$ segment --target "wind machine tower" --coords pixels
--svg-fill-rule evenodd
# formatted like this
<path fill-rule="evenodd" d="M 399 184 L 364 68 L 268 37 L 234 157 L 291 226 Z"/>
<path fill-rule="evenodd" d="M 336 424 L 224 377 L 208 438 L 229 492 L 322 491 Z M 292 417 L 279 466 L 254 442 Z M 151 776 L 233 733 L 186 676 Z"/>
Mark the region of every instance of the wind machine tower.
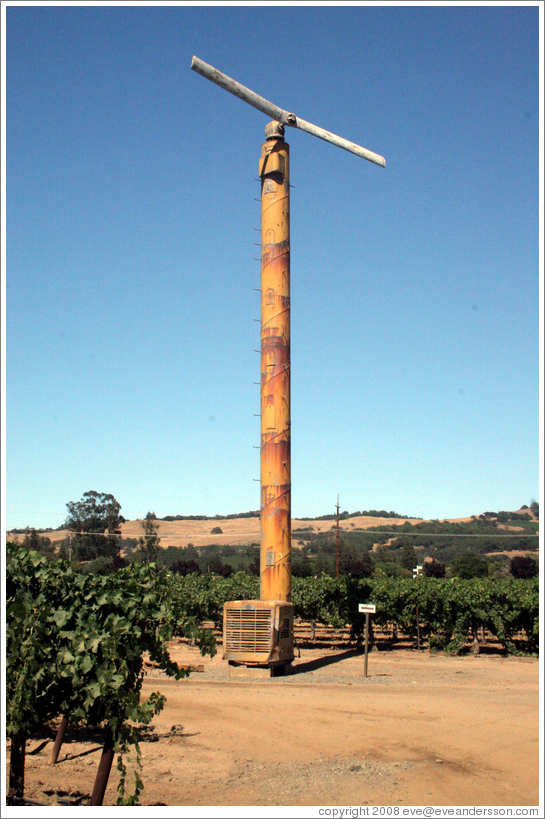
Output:
<path fill-rule="evenodd" d="M 190 68 L 273 119 L 265 128 L 266 140 L 262 145 L 259 166 L 261 185 L 261 462 L 260 477 L 261 485 L 260 600 L 229 601 L 224 605 L 223 657 L 229 661 L 233 675 L 277 676 L 285 673 L 294 657 L 293 624 L 293 606 L 291 602 L 291 462 L 290 377 L 290 295 L 289 146 L 284 140 L 285 125 L 298 128 L 385 168 L 385 159 L 379 155 L 303 120 L 271 103 L 211 66 L 194 56 Z"/>

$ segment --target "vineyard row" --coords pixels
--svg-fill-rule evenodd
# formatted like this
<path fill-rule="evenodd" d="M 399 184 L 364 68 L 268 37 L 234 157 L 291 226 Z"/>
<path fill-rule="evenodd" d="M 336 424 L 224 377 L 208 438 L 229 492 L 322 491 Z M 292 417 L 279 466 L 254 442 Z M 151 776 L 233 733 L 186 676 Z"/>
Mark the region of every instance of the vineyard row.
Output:
<path fill-rule="evenodd" d="M 210 621 L 221 629 L 224 602 L 259 598 L 258 579 L 241 572 L 224 578 L 207 575 L 179 575 L 136 563 L 110 575 L 83 575 L 66 561 L 50 561 L 36 553 L 9 543 L 6 577 L 6 636 L 7 732 L 11 740 L 9 798 L 21 800 L 24 790 L 25 738 L 59 716 L 90 726 L 104 725 L 108 735 L 90 804 L 101 805 L 114 753 L 118 753 L 120 775 L 118 804 L 134 804 L 143 786 L 136 768 L 134 793 L 128 798 L 125 791 L 126 771 L 122 756 L 135 745 L 139 764 L 137 723 L 147 724 L 164 706 L 164 696 L 154 692 L 145 703 L 141 701 L 145 654 L 169 675 L 179 679 L 188 673 L 169 658 L 169 643 L 176 636 L 194 640 L 203 654 L 216 654 L 214 633 L 203 625 Z M 430 648 L 458 654 L 482 627 L 495 636 L 508 652 L 537 652 L 539 643 L 539 592 L 537 579 L 495 579 L 379 578 L 361 579 L 324 576 L 292 579 L 292 599 L 295 617 L 305 622 L 350 629 L 350 637 L 360 641 L 365 619 L 358 611 L 359 603 L 375 603 L 374 624 L 384 627 L 391 623 L 408 636 L 427 642 Z"/>

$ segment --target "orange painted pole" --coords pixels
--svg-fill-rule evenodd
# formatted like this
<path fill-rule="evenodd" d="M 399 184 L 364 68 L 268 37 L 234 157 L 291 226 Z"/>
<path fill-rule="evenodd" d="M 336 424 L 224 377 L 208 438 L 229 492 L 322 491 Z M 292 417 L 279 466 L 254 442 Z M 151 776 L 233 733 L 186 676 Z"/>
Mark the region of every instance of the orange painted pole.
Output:
<path fill-rule="evenodd" d="M 280 122 L 271 122 L 266 127 L 267 141 L 262 145 L 259 174 L 261 179 L 261 550 L 260 554 L 261 600 L 273 600 L 291 602 L 291 470 L 290 401 L 290 271 L 289 218 L 289 146 L 283 141 L 284 127 Z"/>

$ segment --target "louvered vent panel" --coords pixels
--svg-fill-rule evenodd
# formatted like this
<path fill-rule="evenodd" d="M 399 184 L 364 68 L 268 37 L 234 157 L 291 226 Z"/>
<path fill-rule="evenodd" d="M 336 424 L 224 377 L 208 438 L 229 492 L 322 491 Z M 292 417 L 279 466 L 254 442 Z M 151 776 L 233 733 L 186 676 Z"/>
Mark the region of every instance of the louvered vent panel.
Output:
<path fill-rule="evenodd" d="M 289 638 L 290 634 L 290 618 L 285 618 L 282 622 L 282 626 L 280 632 L 280 639 L 285 639 Z"/>
<path fill-rule="evenodd" d="M 261 653 L 259 652 L 269 652 L 271 648 L 272 620 L 272 611 L 267 609 L 245 609 L 227 609 L 225 627 L 225 649 L 229 651 Z"/>

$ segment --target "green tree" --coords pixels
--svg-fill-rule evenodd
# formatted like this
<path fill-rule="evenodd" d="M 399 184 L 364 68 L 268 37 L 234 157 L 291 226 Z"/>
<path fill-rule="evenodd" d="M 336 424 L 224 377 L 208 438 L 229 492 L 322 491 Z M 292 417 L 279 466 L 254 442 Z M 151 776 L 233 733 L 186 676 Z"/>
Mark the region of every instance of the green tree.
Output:
<path fill-rule="evenodd" d="M 409 571 L 404 569 L 399 565 L 393 561 L 385 562 L 380 562 L 380 561 L 375 564 L 373 575 L 377 578 L 384 577 L 404 577 Z"/>
<path fill-rule="evenodd" d="M 229 576 L 232 572 L 232 567 L 228 564 L 224 564 L 220 554 L 212 554 L 209 559 L 207 563 L 207 568 L 209 572 L 223 576 Z"/>
<path fill-rule="evenodd" d="M 251 576 L 260 577 L 260 557 L 256 556 L 253 561 L 249 564 L 248 568 L 248 572 Z"/>
<path fill-rule="evenodd" d="M 488 576 L 488 560 L 468 549 L 466 552 L 458 556 L 451 564 L 452 573 L 456 576 L 463 579 L 482 578 Z"/>
<path fill-rule="evenodd" d="M 120 514 L 121 506 L 113 495 L 94 491 L 85 492 L 80 501 L 67 503 L 68 516 L 64 525 L 75 534 L 72 540 L 74 552 L 80 561 L 88 561 L 100 557 L 105 557 L 112 560 L 119 554 L 120 548 L 119 544 L 120 524 L 126 521 Z"/>
<path fill-rule="evenodd" d="M 361 557 L 354 560 L 350 560 L 345 563 L 345 570 L 344 574 L 348 575 L 354 578 L 367 578 L 372 576 L 373 572 L 373 562 L 368 552 L 364 552 Z"/>
<path fill-rule="evenodd" d="M 59 542 L 59 546 L 58 559 L 61 560 L 70 560 L 69 540 L 67 537 Z"/>
<path fill-rule="evenodd" d="M 186 547 L 183 550 L 183 560 L 191 560 L 198 561 L 199 557 L 199 553 L 194 544 L 188 543 Z"/>
<path fill-rule="evenodd" d="M 489 558 L 488 575 L 490 579 L 503 579 L 511 577 L 510 565 L 511 561 L 506 555 L 494 555 Z"/>
<path fill-rule="evenodd" d="M 411 571 L 417 566 L 417 561 L 416 552 L 414 546 L 412 542 L 407 541 L 403 545 L 401 552 L 401 556 L 400 563 L 402 567 Z"/>
<path fill-rule="evenodd" d="M 152 512 L 148 512 L 145 518 L 141 522 L 141 526 L 143 530 L 143 534 L 138 541 L 139 545 L 138 556 L 142 563 L 148 564 L 155 563 L 160 546 L 160 539 L 158 535 L 159 524 L 156 521 L 156 515 Z"/>
<path fill-rule="evenodd" d="M 200 563 L 203 573 L 220 573 L 220 569 L 223 564 L 222 561 L 219 547 L 215 544 L 208 544 L 201 549 L 201 558 Z"/>
<path fill-rule="evenodd" d="M 50 539 L 44 536 L 40 536 L 35 529 L 26 531 L 22 546 L 31 551 L 35 551 L 47 557 L 53 557 L 56 548 L 52 544 Z"/>
<path fill-rule="evenodd" d="M 510 572 L 513 577 L 525 579 L 537 577 L 539 572 L 538 562 L 529 556 L 517 555 L 510 560 Z"/>
<path fill-rule="evenodd" d="M 373 568 L 372 561 L 368 552 L 362 552 L 356 549 L 354 543 L 341 539 L 339 545 L 339 575 L 351 575 L 355 577 L 367 577 L 371 576 Z"/>
<path fill-rule="evenodd" d="M 440 578 L 445 577 L 446 571 L 445 565 L 435 559 L 431 559 L 433 560 L 424 562 L 423 567 L 423 572 L 424 576 L 429 577 L 433 577 Z"/>
<path fill-rule="evenodd" d="M 310 577 L 313 573 L 313 568 L 307 553 L 301 555 L 296 552 L 292 552 L 292 557 L 296 557 L 292 562 L 292 575 L 299 577 Z"/>
<path fill-rule="evenodd" d="M 324 574 L 332 576 L 335 572 L 333 561 L 324 556 L 321 546 L 318 551 L 316 559 L 313 562 L 313 574 L 317 576 Z"/>
<path fill-rule="evenodd" d="M 185 576 L 189 574 L 194 574 L 201 575 L 201 570 L 199 565 L 193 558 L 188 560 L 179 560 L 171 564 L 170 570 L 175 573 Z"/>
<path fill-rule="evenodd" d="M 388 563 L 393 562 L 393 557 L 392 553 L 387 544 L 381 543 L 383 544 L 379 544 L 374 552 L 375 561 L 378 563 Z"/>

